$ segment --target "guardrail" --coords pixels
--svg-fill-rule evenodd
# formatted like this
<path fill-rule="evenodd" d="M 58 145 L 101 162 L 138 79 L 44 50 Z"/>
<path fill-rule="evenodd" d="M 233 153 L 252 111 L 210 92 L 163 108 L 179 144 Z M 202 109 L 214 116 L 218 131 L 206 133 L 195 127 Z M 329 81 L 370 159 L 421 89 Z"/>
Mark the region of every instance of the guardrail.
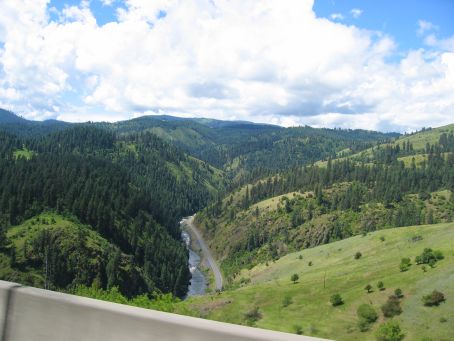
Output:
<path fill-rule="evenodd" d="M 0 281 L 0 341 L 61 341 L 93 341 L 125 341 L 129 340 L 140 341 L 144 340 L 151 341 L 181 340 L 186 341 L 225 341 L 229 340 L 242 341 L 264 340 L 275 341 L 315 341 L 320 339 L 212 321 L 123 305 L 18 285 L 14 283 Z"/>

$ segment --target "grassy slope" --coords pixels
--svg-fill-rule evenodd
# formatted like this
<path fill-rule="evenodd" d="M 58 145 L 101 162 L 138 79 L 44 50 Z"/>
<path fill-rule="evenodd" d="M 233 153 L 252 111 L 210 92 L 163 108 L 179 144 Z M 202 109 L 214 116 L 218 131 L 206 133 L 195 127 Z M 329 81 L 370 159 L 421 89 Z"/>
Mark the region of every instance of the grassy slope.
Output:
<path fill-rule="evenodd" d="M 447 133 L 454 132 L 454 124 L 449 125 L 436 128 L 432 129 L 408 136 L 404 136 L 395 141 L 399 143 L 410 141 L 412 143 L 415 150 L 423 150 L 426 146 L 427 143 L 434 144 L 438 142 L 439 138 L 442 133 Z"/>
<path fill-rule="evenodd" d="M 395 140 L 392 144 L 395 145 L 399 144 L 401 147 L 404 142 L 410 141 L 413 146 L 415 153 L 420 153 L 425 150 L 427 142 L 432 145 L 438 143 L 441 134 L 446 133 L 448 134 L 452 132 L 454 133 L 454 124 L 435 128 L 414 134 L 400 137 Z M 358 153 L 343 157 L 340 157 L 335 160 L 343 160 L 347 158 L 352 160 L 359 159 L 372 155 L 371 150 L 373 149 L 369 148 Z M 411 160 L 414 156 L 417 165 L 425 159 L 427 159 L 427 154 L 418 154 L 418 155 L 399 158 L 400 160 L 404 161 L 405 165 L 410 167 L 411 163 Z M 321 160 L 315 163 L 318 167 L 326 167 L 327 163 L 327 160 Z M 387 144 L 381 145 L 386 146 Z"/>
<path fill-rule="evenodd" d="M 225 292 L 218 296 L 194 298 L 182 303 L 200 311 L 202 315 L 210 319 L 236 323 L 244 323 L 244 313 L 258 306 L 264 317 L 256 323 L 258 327 L 293 332 L 293 325 L 302 325 L 305 334 L 314 335 L 342 340 L 363 340 L 374 339 L 373 333 L 383 318 L 381 314 L 379 322 L 374 325 L 371 331 L 364 333 L 358 332 L 356 310 L 359 305 L 365 303 L 372 303 L 377 311 L 396 288 L 401 288 L 405 295 L 403 302 L 403 313 L 397 319 L 407 335 L 406 340 L 420 340 L 425 336 L 430 337 L 434 340 L 450 340 L 454 335 L 454 246 L 452 242 L 454 235 L 454 223 L 400 228 L 378 231 L 365 236 L 358 236 L 330 244 L 290 254 L 267 266 L 263 263 L 249 271 L 244 271 L 240 277 L 249 278 L 252 283 L 238 289 Z M 398 266 L 402 257 L 414 257 L 422 252 L 425 247 L 442 250 L 446 258 L 425 273 L 421 270 L 421 266 L 412 265 L 410 271 L 400 272 Z M 432 308 L 424 307 L 420 298 L 434 289 L 442 291 L 448 300 L 439 307 Z M 343 306 L 334 309 L 329 302 L 329 297 L 335 293 L 340 293 L 346 302 Z M 386 290 L 367 294 L 363 288 L 369 283 L 376 287 L 376 283 L 381 280 L 385 283 Z M 294 302 L 285 309 L 282 305 L 282 299 L 289 294 Z M 296 284 L 292 284 L 289 277 L 294 273 L 298 273 L 301 280 Z M 359 260 L 355 260 L 353 256 L 359 250 L 364 256 Z M 424 237 L 420 241 L 412 242 L 411 238 L 417 235 Z M 442 317 L 448 318 L 446 323 L 439 322 Z M 323 281 L 326 273 L 326 288 L 323 287 Z M 308 266 L 309 261 L 313 261 L 313 266 Z M 385 241 L 380 240 L 381 236 L 385 237 Z"/>
<path fill-rule="evenodd" d="M 8 256 L 0 252 L 0 278 L 36 286 L 42 286 L 44 279 L 42 273 L 42 269 L 31 266 L 26 261 L 24 255 L 24 245 L 26 240 L 29 242 L 36 238 L 39 232 L 45 229 L 54 230 L 58 230 L 67 236 L 65 241 L 69 246 L 76 240 L 77 232 L 81 230 L 87 233 L 86 245 L 93 255 L 95 256 L 105 251 L 109 246 L 109 242 L 100 236 L 97 232 L 93 231 L 86 226 L 72 221 L 60 215 L 50 212 L 46 212 L 25 221 L 21 224 L 13 227 L 8 230 L 7 235 L 8 239 L 13 243 L 16 249 L 16 265 L 13 269 L 10 265 Z M 94 257 L 93 264 L 100 260 Z M 32 248 L 29 244 L 28 249 Z"/>

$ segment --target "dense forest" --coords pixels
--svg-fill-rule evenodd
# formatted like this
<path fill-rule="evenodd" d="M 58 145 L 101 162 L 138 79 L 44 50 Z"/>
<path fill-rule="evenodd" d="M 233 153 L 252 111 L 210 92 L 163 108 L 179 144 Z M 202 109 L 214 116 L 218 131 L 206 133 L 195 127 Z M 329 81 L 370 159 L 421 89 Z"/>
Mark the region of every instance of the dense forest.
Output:
<path fill-rule="evenodd" d="M 74 124 L 55 121 L 32 122 L 2 110 L 0 118 L 0 265 L 2 278 L 58 290 L 69 290 L 83 285 L 108 290 L 117 287 L 126 298 L 156 292 L 184 297 L 190 277 L 187 250 L 181 240 L 179 222 L 182 217 L 204 209 L 198 218 L 228 274 L 259 259 L 256 254 L 265 247 L 264 257 L 272 259 L 293 249 L 312 246 L 343 238 L 361 231 L 448 218 L 435 208 L 430 212 L 424 205 L 434 191 L 453 188 L 453 135 L 448 133 L 422 151 L 409 144 L 393 145 L 396 135 L 359 130 L 317 129 L 309 127 L 288 128 L 245 122 L 229 122 L 201 119 L 180 119 L 167 116 L 145 117 L 123 122 Z M 260 202 L 290 192 L 301 193 L 276 199 L 276 212 L 259 207 Z M 243 229 L 239 239 L 225 237 L 231 226 Z M 407 166 L 400 158 L 424 155 Z M 323 165 L 313 164 L 320 160 L 326 160 Z M 216 244 L 218 239 L 224 239 L 223 245 Z M 67 239 L 76 241 L 68 245 Z"/>
<path fill-rule="evenodd" d="M 187 251 L 180 239 L 179 218 L 203 207 L 223 187 L 222 180 L 217 179 L 213 168 L 200 161 L 193 160 L 177 149 L 149 133 L 139 133 L 119 138 L 112 132 L 87 125 L 73 128 L 25 140 L 1 132 L 0 189 L 0 223 L 3 231 L 45 211 L 72 216 L 80 223 L 88 225 L 101 236 L 117 247 L 117 251 L 103 254 L 105 266 L 87 275 L 73 273 L 73 278 L 67 279 L 65 259 L 58 256 L 58 238 L 50 235 L 39 235 L 27 242 L 42 244 L 41 250 L 54 250 L 55 255 L 46 255 L 32 261 L 38 267 L 49 257 L 55 260 L 52 264 L 53 280 L 48 287 L 59 288 L 77 284 L 91 285 L 95 279 L 101 282 L 101 287 L 119 286 L 123 293 L 129 296 L 157 290 L 181 296 L 185 295 L 190 276 L 187 264 Z M 121 254 L 133 257 L 129 272 L 130 280 L 116 281 Z M 3 246 L 10 254 L 15 246 L 3 241 Z"/>

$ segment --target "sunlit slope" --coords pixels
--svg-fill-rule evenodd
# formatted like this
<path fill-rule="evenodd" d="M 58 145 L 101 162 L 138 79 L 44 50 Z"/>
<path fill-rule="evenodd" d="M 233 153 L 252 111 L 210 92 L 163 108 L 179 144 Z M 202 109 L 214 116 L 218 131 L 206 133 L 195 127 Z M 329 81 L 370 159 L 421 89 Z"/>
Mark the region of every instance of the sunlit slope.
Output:
<path fill-rule="evenodd" d="M 246 323 L 244 314 L 257 306 L 262 316 L 255 324 L 259 327 L 294 332 L 299 325 L 305 334 L 341 340 L 375 340 L 374 332 L 384 319 L 380 307 L 397 288 L 401 288 L 405 296 L 402 300 L 403 313 L 396 318 L 407 336 L 405 340 L 423 340 L 425 336 L 433 340 L 453 340 L 454 333 L 454 223 L 397 228 L 379 231 L 363 236 L 359 236 L 290 254 L 273 263 L 259 265 L 248 271 L 244 271 L 236 277 L 237 288 L 213 297 L 196 298 L 184 303 L 200 311 L 201 315 L 210 319 L 242 324 Z M 379 314 L 379 319 L 368 332 L 360 332 L 357 326 L 358 318 L 355 311 L 363 303 L 371 303 Z M 425 249 L 430 248 L 443 251 L 445 258 L 437 263 L 434 268 L 426 266 L 427 272 L 422 271 L 422 265 L 416 265 L 413 259 Z M 435 289 L 444 293 L 447 300 L 438 307 L 424 307 L 421 298 Z M 338 292 L 346 303 L 339 307 L 331 307 L 330 296 Z M 399 268 L 400 260 L 405 257 L 410 257 L 413 263 L 408 271 L 400 272 Z M 299 274 L 299 281 L 294 285 L 290 279 L 293 273 Z M 285 308 L 282 302 L 287 295 L 293 302 Z M 381 291 L 376 288 L 379 281 L 383 281 L 386 289 Z M 364 288 L 368 284 L 373 285 L 373 292 L 368 294 Z M 354 254 L 358 251 L 362 253 L 361 259 L 355 259 Z"/>
<path fill-rule="evenodd" d="M 405 135 L 395 139 L 393 143 L 385 143 L 380 145 L 381 149 L 387 146 L 402 146 L 410 141 L 413 149 L 413 155 L 404 156 L 398 158 L 407 166 L 411 165 L 411 161 L 414 157 L 417 167 L 422 161 L 427 160 L 426 148 L 427 144 L 433 145 L 438 143 L 441 135 L 446 134 L 454 133 L 454 124 L 428 129 L 413 134 Z M 373 147 L 347 156 L 342 156 L 341 152 L 336 160 L 340 160 L 351 159 L 359 162 L 365 160 L 370 157 L 372 157 L 372 150 L 377 147 Z M 319 166 L 325 167 L 327 163 L 327 160 L 321 160 L 315 163 Z"/>

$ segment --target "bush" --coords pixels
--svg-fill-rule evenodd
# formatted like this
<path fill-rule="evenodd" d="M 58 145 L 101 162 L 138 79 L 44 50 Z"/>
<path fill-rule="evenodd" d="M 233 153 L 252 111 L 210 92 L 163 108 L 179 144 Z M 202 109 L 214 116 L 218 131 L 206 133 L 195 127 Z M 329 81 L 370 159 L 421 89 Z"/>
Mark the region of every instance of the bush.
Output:
<path fill-rule="evenodd" d="M 393 296 L 392 295 L 384 305 L 382 305 L 381 309 L 385 317 L 391 318 L 402 313 L 402 308 L 400 307 L 400 303 L 398 299 Z"/>
<path fill-rule="evenodd" d="M 295 332 L 295 334 L 300 335 L 304 334 L 303 333 L 303 330 L 301 325 L 294 325 L 293 328 Z"/>
<path fill-rule="evenodd" d="M 262 314 L 260 312 L 258 307 L 256 307 L 251 310 L 245 313 L 244 316 L 245 320 L 248 325 L 252 325 L 257 321 L 262 318 Z"/>
<path fill-rule="evenodd" d="M 400 299 L 401 298 L 404 296 L 402 290 L 400 288 L 396 288 L 398 289 L 395 289 L 394 294 L 396 297 Z"/>
<path fill-rule="evenodd" d="M 290 295 L 286 295 L 283 300 L 282 303 L 283 307 L 286 307 L 293 303 L 292 299 Z"/>
<path fill-rule="evenodd" d="M 366 293 L 371 293 L 372 291 L 372 287 L 369 283 L 368 285 L 366 285 L 364 289 L 368 292 Z"/>
<path fill-rule="evenodd" d="M 370 323 L 368 323 L 365 319 L 361 318 L 358 321 L 358 328 L 361 332 L 365 332 L 369 330 L 370 328 Z"/>
<path fill-rule="evenodd" d="M 381 236 L 380 239 L 383 243 L 385 241 L 385 237 L 383 236 Z"/>
<path fill-rule="evenodd" d="M 408 271 L 411 265 L 411 261 L 410 258 L 402 258 L 401 261 L 399 268 L 401 272 L 403 272 Z"/>
<path fill-rule="evenodd" d="M 425 306 L 437 306 L 439 305 L 446 300 L 444 294 L 436 290 L 435 290 L 430 294 L 425 296 L 424 295 L 422 299 Z"/>
<path fill-rule="evenodd" d="M 308 266 L 312 266 L 313 264 L 312 260 L 311 262 L 310 260 L 308 263 Z"/>
<path fill-rule="evenodd" d="M 363 304 L 359 306 L 357 310 L 357 314 L 360 319 L 364 319 L 367 323 L 371 323 L 375 322 L 378 318 L 378 314 L 372 306 L 368 304 Z"/>
<path fill-rule="evenodd" d="M 296 273 L 291 276 L 291 281 L 295 284 L 299 279 L 298 273 L 297 275 Z"/>
<path fill-rule="evenodd" d="M 339 306 L 343 304 L 344 304 L 344 302 L 340 294 L 333 294 L 330 299 L 332 306 Z"/>
<path fill-rule="evenodd" d="M 377 284 L 377 288 L 381 291 L 385 290 L 384 283 L 381 281 L 380 280 Z"/>
<path fill-rule="evenodd" d="M 379 327 L 376 333 L 376 337 L 378 341 L 401 341 L 405 336 L 406 335 L 402 332 L 400 327 L 397 321 L 392 320 L 381 325 Z"/>
<path fill-rule="evenodd" d="M 360 259 L 362 257 L 362 253 L 358 251 L 358 252 L 355 253 L 354 258 L 356 259 Z"/>
<path fill-rule="evenodd" d="M 418 264 L 427 264 L 431 266 L 432 268 L 436 263 L 438 261 L 444 259 L 444 256 L 442 252 L 438 250 L 433 250 L 429 248 L 425 248 L 421 255 L 416 256 L 415 261 Z"/>

